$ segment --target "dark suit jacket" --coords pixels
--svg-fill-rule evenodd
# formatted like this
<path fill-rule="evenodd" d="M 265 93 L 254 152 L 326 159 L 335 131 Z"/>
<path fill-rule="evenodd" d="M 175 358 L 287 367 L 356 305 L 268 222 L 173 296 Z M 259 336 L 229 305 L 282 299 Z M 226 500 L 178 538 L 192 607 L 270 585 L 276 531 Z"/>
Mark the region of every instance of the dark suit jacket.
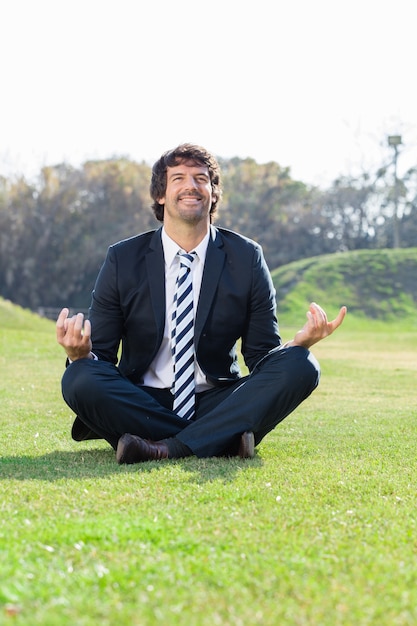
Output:
<path fill-rule="evenodd" d="M 233 381 L 240 376 L 235 343 L 242 339 L 241 350 L 249 370 L 270 350 L 281 343 L 275 312 L 275 291 L 260 245 L 234 232 L 212 227 L 207 252 L 195 322 L 195 343 L 197 360 L 210 381 L 217 385 Z M 120 341 L 122 348 L 119 366 L 121 372 L 135 383 L 140 383 L 145 372 L 159 349 L 163 335 L 165 320 L 165 285 L 164 260 L 160 228 L 128 239 L 111 246 L 97 279 L 93 294 L 90 312 L 92 331 L 93 352 L 101 359 L 117 363 Z"/>

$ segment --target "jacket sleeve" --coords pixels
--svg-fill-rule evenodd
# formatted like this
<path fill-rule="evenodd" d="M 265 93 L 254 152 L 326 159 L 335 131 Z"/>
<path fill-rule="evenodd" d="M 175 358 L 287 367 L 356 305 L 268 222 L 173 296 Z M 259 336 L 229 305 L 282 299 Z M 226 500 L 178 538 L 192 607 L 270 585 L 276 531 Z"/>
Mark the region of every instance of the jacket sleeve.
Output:
<path fill-rule="evenodd" d="M 118 360 L 118 352 L 124 329 L 124 317 L 120 301 L 118 286 L 117 257 L 114 249 L 110 246 L 105 260 L 99 273 L 93 291 L 89 317 L 91 322 L 93 351 L 99 359 L 109 361 L 115 364 Z"/>
<path fill-rule="evenodd" d="M 257 245 L 254 252 L 252 271 L 252 281 L 249 306 L 247 313 L 247 321 L 245 331 L 242 337 L 242 354 L 249 371 L 252 371 L 258 361 L 264 357 L 270 350 L 282 344 L 276 314 L 276 294 L 270 273 L 263 255 L 261 247 Z"/>

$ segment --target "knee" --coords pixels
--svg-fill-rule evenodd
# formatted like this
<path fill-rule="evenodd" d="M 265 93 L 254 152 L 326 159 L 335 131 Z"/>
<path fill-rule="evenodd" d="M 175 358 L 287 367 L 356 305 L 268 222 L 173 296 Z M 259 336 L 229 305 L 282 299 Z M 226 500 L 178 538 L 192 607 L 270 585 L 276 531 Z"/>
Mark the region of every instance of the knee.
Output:
<path fill-rule="evenodd" d="M 319 383 L 320 379 L 321 371 L 319 363 L 315 356 L 309 351 L 307 351 L 307 367 L 309 372 L 309 376 L 311 377 L 313 389 L 317 387 Z"/>
<path fill-rule="evenodd" d="M 76 400 L 80 398 L 85 398 L 94 394 L 94 390 L 96 385 L 96 378 L 95 369 L 92 365 L 96 361 L 91 361 L 87 359 L 81 359 L 74 362 L 66 368 L 61 381 L 62 394 L 67 403 L 71 404 Z"/>
<path fill-rule="evenodd" d="M 313 354 L 308 349 L 296 346 L 288 349 L 293 353 L 294 358 L 293 363 L 295 372 L 298 379 L 304 383 L 304 385 L 312 391 L 316 388 L 319 383 L 321 370 L 319 363 Z"/>
<path fill-rule="evenodd" d="M 300 346 L 294 346 L 285 348 L 276 352 L 276 356 L 281 362 L 281 375 L 284 371 L 288 379 L 288 382 L 293 381 L 297 386 L 301 386 L 305 388 L 307 392 L 311 393 L 316 388 L 319 383 L 320 377 L 320 366 L 317 360 L 309 350 Z"/>

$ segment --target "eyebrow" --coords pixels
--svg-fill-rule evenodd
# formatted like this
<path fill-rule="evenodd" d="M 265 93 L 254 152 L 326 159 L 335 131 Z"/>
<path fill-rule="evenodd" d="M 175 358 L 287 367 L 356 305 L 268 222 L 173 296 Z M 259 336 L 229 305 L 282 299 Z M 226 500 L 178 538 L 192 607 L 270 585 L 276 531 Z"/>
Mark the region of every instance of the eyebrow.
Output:
<path fill-rule="evenodd" d="M 209 180 L 210 178 L 209 172 L 205 171 L 204 167 L 203 169 L 198 171 L 192 176 L 197 177 L 202 177 L 202 176 Z M 170 172 L 168 176 L 168 180 L 174 177 L 179 176 L 185 175 L 185 171 L 180 170 L 178 171 Z"/>

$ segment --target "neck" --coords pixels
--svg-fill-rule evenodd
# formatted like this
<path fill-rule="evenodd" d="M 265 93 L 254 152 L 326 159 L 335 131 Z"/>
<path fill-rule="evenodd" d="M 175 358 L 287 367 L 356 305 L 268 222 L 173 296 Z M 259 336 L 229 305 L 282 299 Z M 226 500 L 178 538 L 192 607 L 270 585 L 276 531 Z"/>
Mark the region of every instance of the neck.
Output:
<path fill-rule="evenodd" d="M 169 224 L 164 223 L 164 229 L 167 234 L 179 247 L 187 252 L 192 251 L 204 238 L 208 232 L 210 224 L 208 223 L 193 225 L 183 225 L 179 228 L 176 228 Z"/>

